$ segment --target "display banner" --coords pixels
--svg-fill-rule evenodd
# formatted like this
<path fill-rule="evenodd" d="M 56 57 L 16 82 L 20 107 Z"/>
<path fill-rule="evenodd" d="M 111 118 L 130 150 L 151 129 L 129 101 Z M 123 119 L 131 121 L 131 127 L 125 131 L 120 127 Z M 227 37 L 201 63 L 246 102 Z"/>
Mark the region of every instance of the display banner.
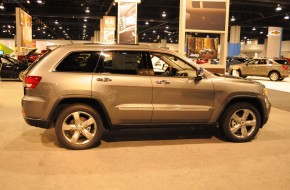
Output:
<path fill-rule="evenodd" d="M 137 38 L 136 34 L 137 32 L 137 3 L 135 2 L 119 2 L 118 5 L 118 43 L 135 44 L 137 43 Z"/>
<path fill-rule="evenodd" d="M 185 28 L 187 29 L 204 30 L 211 30 L 224 31 L 225 29 L 226 23 L 225 25 L 226 19 L 226 0 L 186 0 L 186 24 Z"/>
<path fill-rule="evenodd" d="M 17 50 L 18 54 L 22 54 L 21 46 L 22 47 L 31 48 L 32 46 L 32 17 L 23 10 L 22 9 L 17 7 L 16 10 L 16 38 Z"/>
<path fill-rule="evenodd" d="M 115 38 L 116 22 L 116 17 L 112 16 L 104 16 L 102 20 L 103 24 L 102 23 L 103 29 L 103 42 L 106 43 L 115 43 Z"/>
<path fill-rule="evenodd" d="M 32 44 L 32 19 L 30 15 L 20 8 L 17 7 L 16 10 L 16 35 L 19 40 L 20 38 L 20 44 L 16 43 L 22 47 L 26 47 L 30 48 Z"/>
<path fill-rule="evenodd" d="M 213 59 L 217 59 L 218 51 L 218 43 L 219 43 L 217 38 L 202 38 L 192 37 L 188 37 L 187 40 L 187 57 L 192 58 L 196 58 Z"/>

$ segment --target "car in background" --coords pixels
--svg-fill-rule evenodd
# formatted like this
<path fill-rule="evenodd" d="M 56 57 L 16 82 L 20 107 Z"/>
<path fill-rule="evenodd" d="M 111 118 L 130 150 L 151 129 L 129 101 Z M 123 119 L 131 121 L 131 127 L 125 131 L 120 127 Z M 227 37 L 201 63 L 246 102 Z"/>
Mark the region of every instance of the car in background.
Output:
<path fill-rule="evenodd" d="M 23 81 L 24 77 L 24 73 L 28 66 L 27 64 L 21 63 L 17 60 L 8 56 L 2 55 L 0 55 L 0 78 L 3 79 L 17 79 L 21 81 Z"/>
<path fill-rule="evenodd" d="M 18 55 L 17 59 L 18 61 L 23 63 L 26 64 L 30 65 L 32 63 L 41 56 L 42 56 L 42 54 L 36 53 L 36 50 L 38 49 L 34 49 L 25 55 Z"/>
<path fill-rule="evenodd" d="M 286 59 L 268 59 L 264 58 L 262 59 L 253 59 L 248 61 L 248 62 L 230 66 L 228 72 L 229 74 L 234 75 L 241 77 L 254 76 L 269 77 L 271 81 L 281 81 L 285 78 L 289 76 L 290 72 L 290 66 Z"/>
<path fill-rule="evenodd" d="M 250 60 L 248 59 L 250 58 L 238 57 L 227 57 L 226 64 L 226 71 L 228 71 L 229 67 L 232 65 L 244 63 Z"/>

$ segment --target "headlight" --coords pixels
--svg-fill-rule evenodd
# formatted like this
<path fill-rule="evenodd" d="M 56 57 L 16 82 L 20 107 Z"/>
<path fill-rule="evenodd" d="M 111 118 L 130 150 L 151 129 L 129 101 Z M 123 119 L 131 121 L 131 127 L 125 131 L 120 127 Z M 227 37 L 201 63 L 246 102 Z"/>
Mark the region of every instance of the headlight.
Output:
<path fill-rule="evenodd" d="M 264 96 L 268 96 L 268 92 L 266 88 L 263 88 L 263 94 Z"/>

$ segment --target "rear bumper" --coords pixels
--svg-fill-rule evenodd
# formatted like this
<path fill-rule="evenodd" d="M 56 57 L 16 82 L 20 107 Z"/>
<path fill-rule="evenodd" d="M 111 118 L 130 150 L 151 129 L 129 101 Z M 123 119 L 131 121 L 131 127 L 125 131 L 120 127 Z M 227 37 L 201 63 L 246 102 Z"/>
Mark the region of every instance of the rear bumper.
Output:
<path fill-rule="evenodd" d="M 24 117 L 24 119 L 26 122 L 28 124 L 32 126 L 38 127 L 41 128 L 45 128 L 45 129 L 49 128 L 48 121 L 44 121 L 39 119 L 27 118 L 29 117 Z"/>

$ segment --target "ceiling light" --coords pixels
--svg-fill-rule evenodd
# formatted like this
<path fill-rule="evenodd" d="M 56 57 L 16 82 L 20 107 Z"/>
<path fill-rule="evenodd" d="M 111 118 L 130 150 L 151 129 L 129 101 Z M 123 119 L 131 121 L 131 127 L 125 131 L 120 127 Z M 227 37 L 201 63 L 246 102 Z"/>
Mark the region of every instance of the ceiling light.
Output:
<path fill-rule="evenodd" d="M 40 30 L 39 26 L 37 29 L 38 30 Z"/>
<path fill-rule="evenodd" d="M 68 31 L 71 29 L 67 28 L 67 32 Z"/>
<path fill-rule="evenodd" d="M 143 33 L 143 36 L 146 36 L 146 33 Z"/>
<path fill-rule="evenodd" d="M 234 22 L 236 20 L 234 16 L 231 17 L 231 22 Z"/>
<path fill-rule="evenodd" d="M 289 18 L 289 15 L 287 13 L 284 18 L 286 20 L 290 19 Z"/>
<path fill-rule="evenodd" d="M 166 26 L 166 29 L 169 29 L 169 26 Z"/>
<path fill-rule="evenodd" d="M 4 9 L 5 8 L 2 2 L 0 5 L 0 9 Z"/>
<path fill-rule="evenodd" d="M 30 0 L 25 1 L 29 4 L 30 4 Z"/>
<path fill-rule="evenodd" d="M 90 13 L 89 7 L 87 7 L 85 11 L 86 13 Z"/>
<path fill-rule="evenodd" d="M 263 34 L 263 31 L 260 31 L 260 34 Z"/>
<path fill-rule="evenodd" d="M 279 5 L 281 4 L 277 4 L 276 11 L 281 11 L 282 9 L 283 8 Z"/>
<path fill-rule="evenodd" d="M 165 11 L 163 11 L 162 16 L 162 17 L 166 17 L 167 16 Z"/>
<path fill-rule="evenodd" d="M 60 29 L 62 29 L 61 25 L 59 28 Z"/>
<path fill-rule="evenodd" d="M 43 31 L 43 35 L 44 34 L 47 32 Z"/>
<path fill-rule="evenodd" d="M 85 17 L 84 22 L 87 22 L 87 19 Z"/>
<path fill-rule="evenodd" d="M 144 23 L 147 25 L 149 25 L 149 22 L 147 21 Z"/>
<path fill-rule="evenodd" d="M 55 20 L 55 24 L 58 24 L 58 22 L 59 21 Z"/>
<path fill-rule="evenodd" d="M 251 29 L 254 31 L 257 29 L 254 27 Z"/>
<path fill-rule="evenodd" d="M 42 4 L 43 3 L 42 0 L 37 0 L 38 5 L 39 4 Z"/>
<path fill-rule="evenodd" d="M 86 28 L 86 25 L 83 25 L 84 28 Z"/>
<path fill-rule="evenodd" d="M 156 33 L 155 29 L 154 31 L 153 29 L 153 33 Z"/>

